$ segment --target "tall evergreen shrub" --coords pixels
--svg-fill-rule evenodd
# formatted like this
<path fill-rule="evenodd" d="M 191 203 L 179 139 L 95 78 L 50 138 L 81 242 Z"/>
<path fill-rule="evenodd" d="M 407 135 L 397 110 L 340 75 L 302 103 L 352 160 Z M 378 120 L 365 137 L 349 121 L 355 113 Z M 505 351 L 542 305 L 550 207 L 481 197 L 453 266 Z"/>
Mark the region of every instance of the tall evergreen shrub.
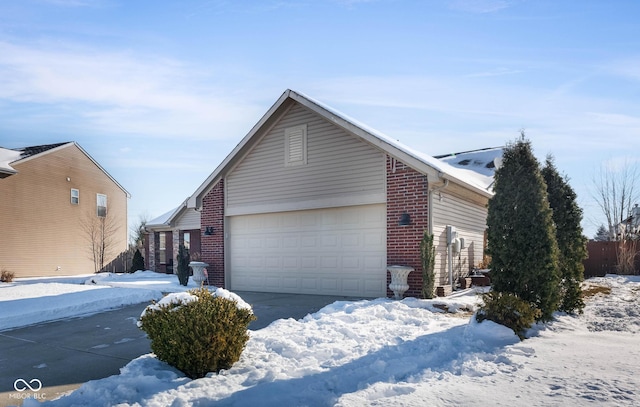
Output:
<path fill-rule="evenodd" d="M 422 268 L 422 276 L 423 280 L 422 287 L 422 297 L 426 299 L 430 299 L 434 298 L 435 280 L 435 274 L 434 270 L 435 260 L 435 248 L 433 242 L 434 236 L 425 231 L 420 245 Z"/>
<path fill-rule="evenodd" d="M 492 259 L 490 264 L 493 290 L 502 293 L 511 293 L 525 301 L 534 304 L 541 312 L 536 320 L 550 320 L 553 312 L 558 309 L 560 298 L 559 285 L 558 252 L 552 215 L 547 196 L 546 185 L 542 177 L 539 164 L 532 152 L 531 144 L 522 134 L 521 138 L 504 149 L 502 165 L 495 173 L 494 196 L 489 200 L 487 224 L 487 250 Z"/>
<path fill-rule="evenodd" d="M 139 249 L 136 249 L 132 260 L 132 264 L 130 269 L 130 273 L 134 273 L 137 271 L 146 269 L 145 268 L 145 266 L 144 259 Z"/>
<path fill-rule="evenodd" d="M 189 278 L 189 266 L 190 258 L 188 249 L 185 248 L 184 245 L 179 245 L 179 248 L 177 258 L 177 273 L 180 285 L 187 286 Z"/>
<path fill-rule="evenodd" d="M 556 228 L 556 238 L 559 250 L 559 265 L 561 281 L 561 298 L 560 310 L 570 313 L 581 313 L 585 305 L 582 296 L 580 285 L 584 278 L 584 269 L 583 260 L 587 258 L 586 241 L 581 227 L 582 211 L 576 202 L 577 198 L 576 194 L 569 184 L 567 179 L 562 177 L 558 172 L 554 163 L 553 157 L 549 155 L 542 170 L 542 174 L 547 186 L 548 197 L 550 206 L 553 212 L 553 218 Z"/>

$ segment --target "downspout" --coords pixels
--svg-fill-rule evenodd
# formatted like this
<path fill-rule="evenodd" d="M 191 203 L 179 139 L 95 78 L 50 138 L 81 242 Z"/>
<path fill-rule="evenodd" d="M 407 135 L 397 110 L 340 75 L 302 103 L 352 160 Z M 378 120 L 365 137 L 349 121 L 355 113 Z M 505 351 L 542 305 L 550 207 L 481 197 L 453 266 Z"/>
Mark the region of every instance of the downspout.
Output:
<path fill-rule="evenodd" d="M 434 232 L 433 227 L 433 197 L 434 193 L 439 192 L 445 189 L 449 184 L 449 179 L 444 179 L 443 185 L 428 190 L 428 228 L 429 234 L 433 235 Z M 449 282 L 453 287 L 453 282 L 452 262 L 448 262 Z M 442 179 L 442 172 L 437 175 Z M 447 244 L 447 249 L 450 254 L 450 248 Z"/>

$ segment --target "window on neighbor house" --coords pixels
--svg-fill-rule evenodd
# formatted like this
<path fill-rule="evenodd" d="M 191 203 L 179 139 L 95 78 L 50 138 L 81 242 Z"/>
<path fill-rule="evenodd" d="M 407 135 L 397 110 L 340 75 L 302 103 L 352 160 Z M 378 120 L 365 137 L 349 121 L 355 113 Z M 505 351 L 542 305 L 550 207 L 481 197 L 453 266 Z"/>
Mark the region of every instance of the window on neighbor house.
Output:
<path fill-rule="evenodd" d="M 71 189 L 71 204 L 74 205 L 78 205 L 79 203 L 79 190 L 77 189 Z"/>
<path fill-rule="evenodd" d="M 166 233 L 160 231 L 159 236 L 159 260 L 160 264 L 166 264 Z"/>
<path fill-rule="evenodd" d="M 297 126 L 288 128 L 285 129 L 285 166 L 303 165 L 307 163 L 307 124 Z"/>
<path fill-rule="evenodd" d="M 106 217 L 107 215 L 107 196 L 103 194 L 97 194 L 97 216 L 100 217 Z"/>
<path fill-rule="evenodd" d="M 185 249 L 190 250 L 190 232 L 185 232 L 183 236 L 183 244 L 185 248 Z"/>

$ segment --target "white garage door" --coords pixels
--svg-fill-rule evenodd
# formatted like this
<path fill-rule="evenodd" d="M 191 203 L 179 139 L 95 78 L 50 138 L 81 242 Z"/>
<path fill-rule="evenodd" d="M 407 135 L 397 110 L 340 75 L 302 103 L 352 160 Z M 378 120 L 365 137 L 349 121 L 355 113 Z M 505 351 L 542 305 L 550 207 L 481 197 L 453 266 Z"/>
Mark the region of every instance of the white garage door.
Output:
<path fill-rule="evenodd" d="M 384 204 L 338 208 L 236 216 L 230 218 L 229 254 L 230 266 L 230 285 L 233 290 L 375 297 L 386 296 L 386 208 Z"/>

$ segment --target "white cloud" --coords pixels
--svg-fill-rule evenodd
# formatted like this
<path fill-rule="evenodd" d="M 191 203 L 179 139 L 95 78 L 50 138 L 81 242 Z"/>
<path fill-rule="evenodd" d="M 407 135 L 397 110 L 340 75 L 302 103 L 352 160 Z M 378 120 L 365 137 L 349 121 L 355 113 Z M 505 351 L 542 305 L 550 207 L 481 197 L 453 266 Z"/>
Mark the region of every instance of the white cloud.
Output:
<path fill-rule="evenodd" d="M 49 104 L 52 110 L 59 109 L 61 104 L 73 105 L 77 114 L 106 130 L 140 134 L 169 135 L 186 137 L 216 137 L 216 129 L 224 130 L 225 126 L 232 126 L 247 115 L 254 113 L 255 108 L 244 103 L 236 104 L 226 96 L 229 92 L 229 86 L 217 84 L 215 78 L 207 77 L 203 72 L 174 60 L 152 56 L 136 55 L 130 52 L 107 52 L 74 46 L 63 46 L 47 43 L 25 45 L 0 41 L 0 100 L 30 103 Z"/>

